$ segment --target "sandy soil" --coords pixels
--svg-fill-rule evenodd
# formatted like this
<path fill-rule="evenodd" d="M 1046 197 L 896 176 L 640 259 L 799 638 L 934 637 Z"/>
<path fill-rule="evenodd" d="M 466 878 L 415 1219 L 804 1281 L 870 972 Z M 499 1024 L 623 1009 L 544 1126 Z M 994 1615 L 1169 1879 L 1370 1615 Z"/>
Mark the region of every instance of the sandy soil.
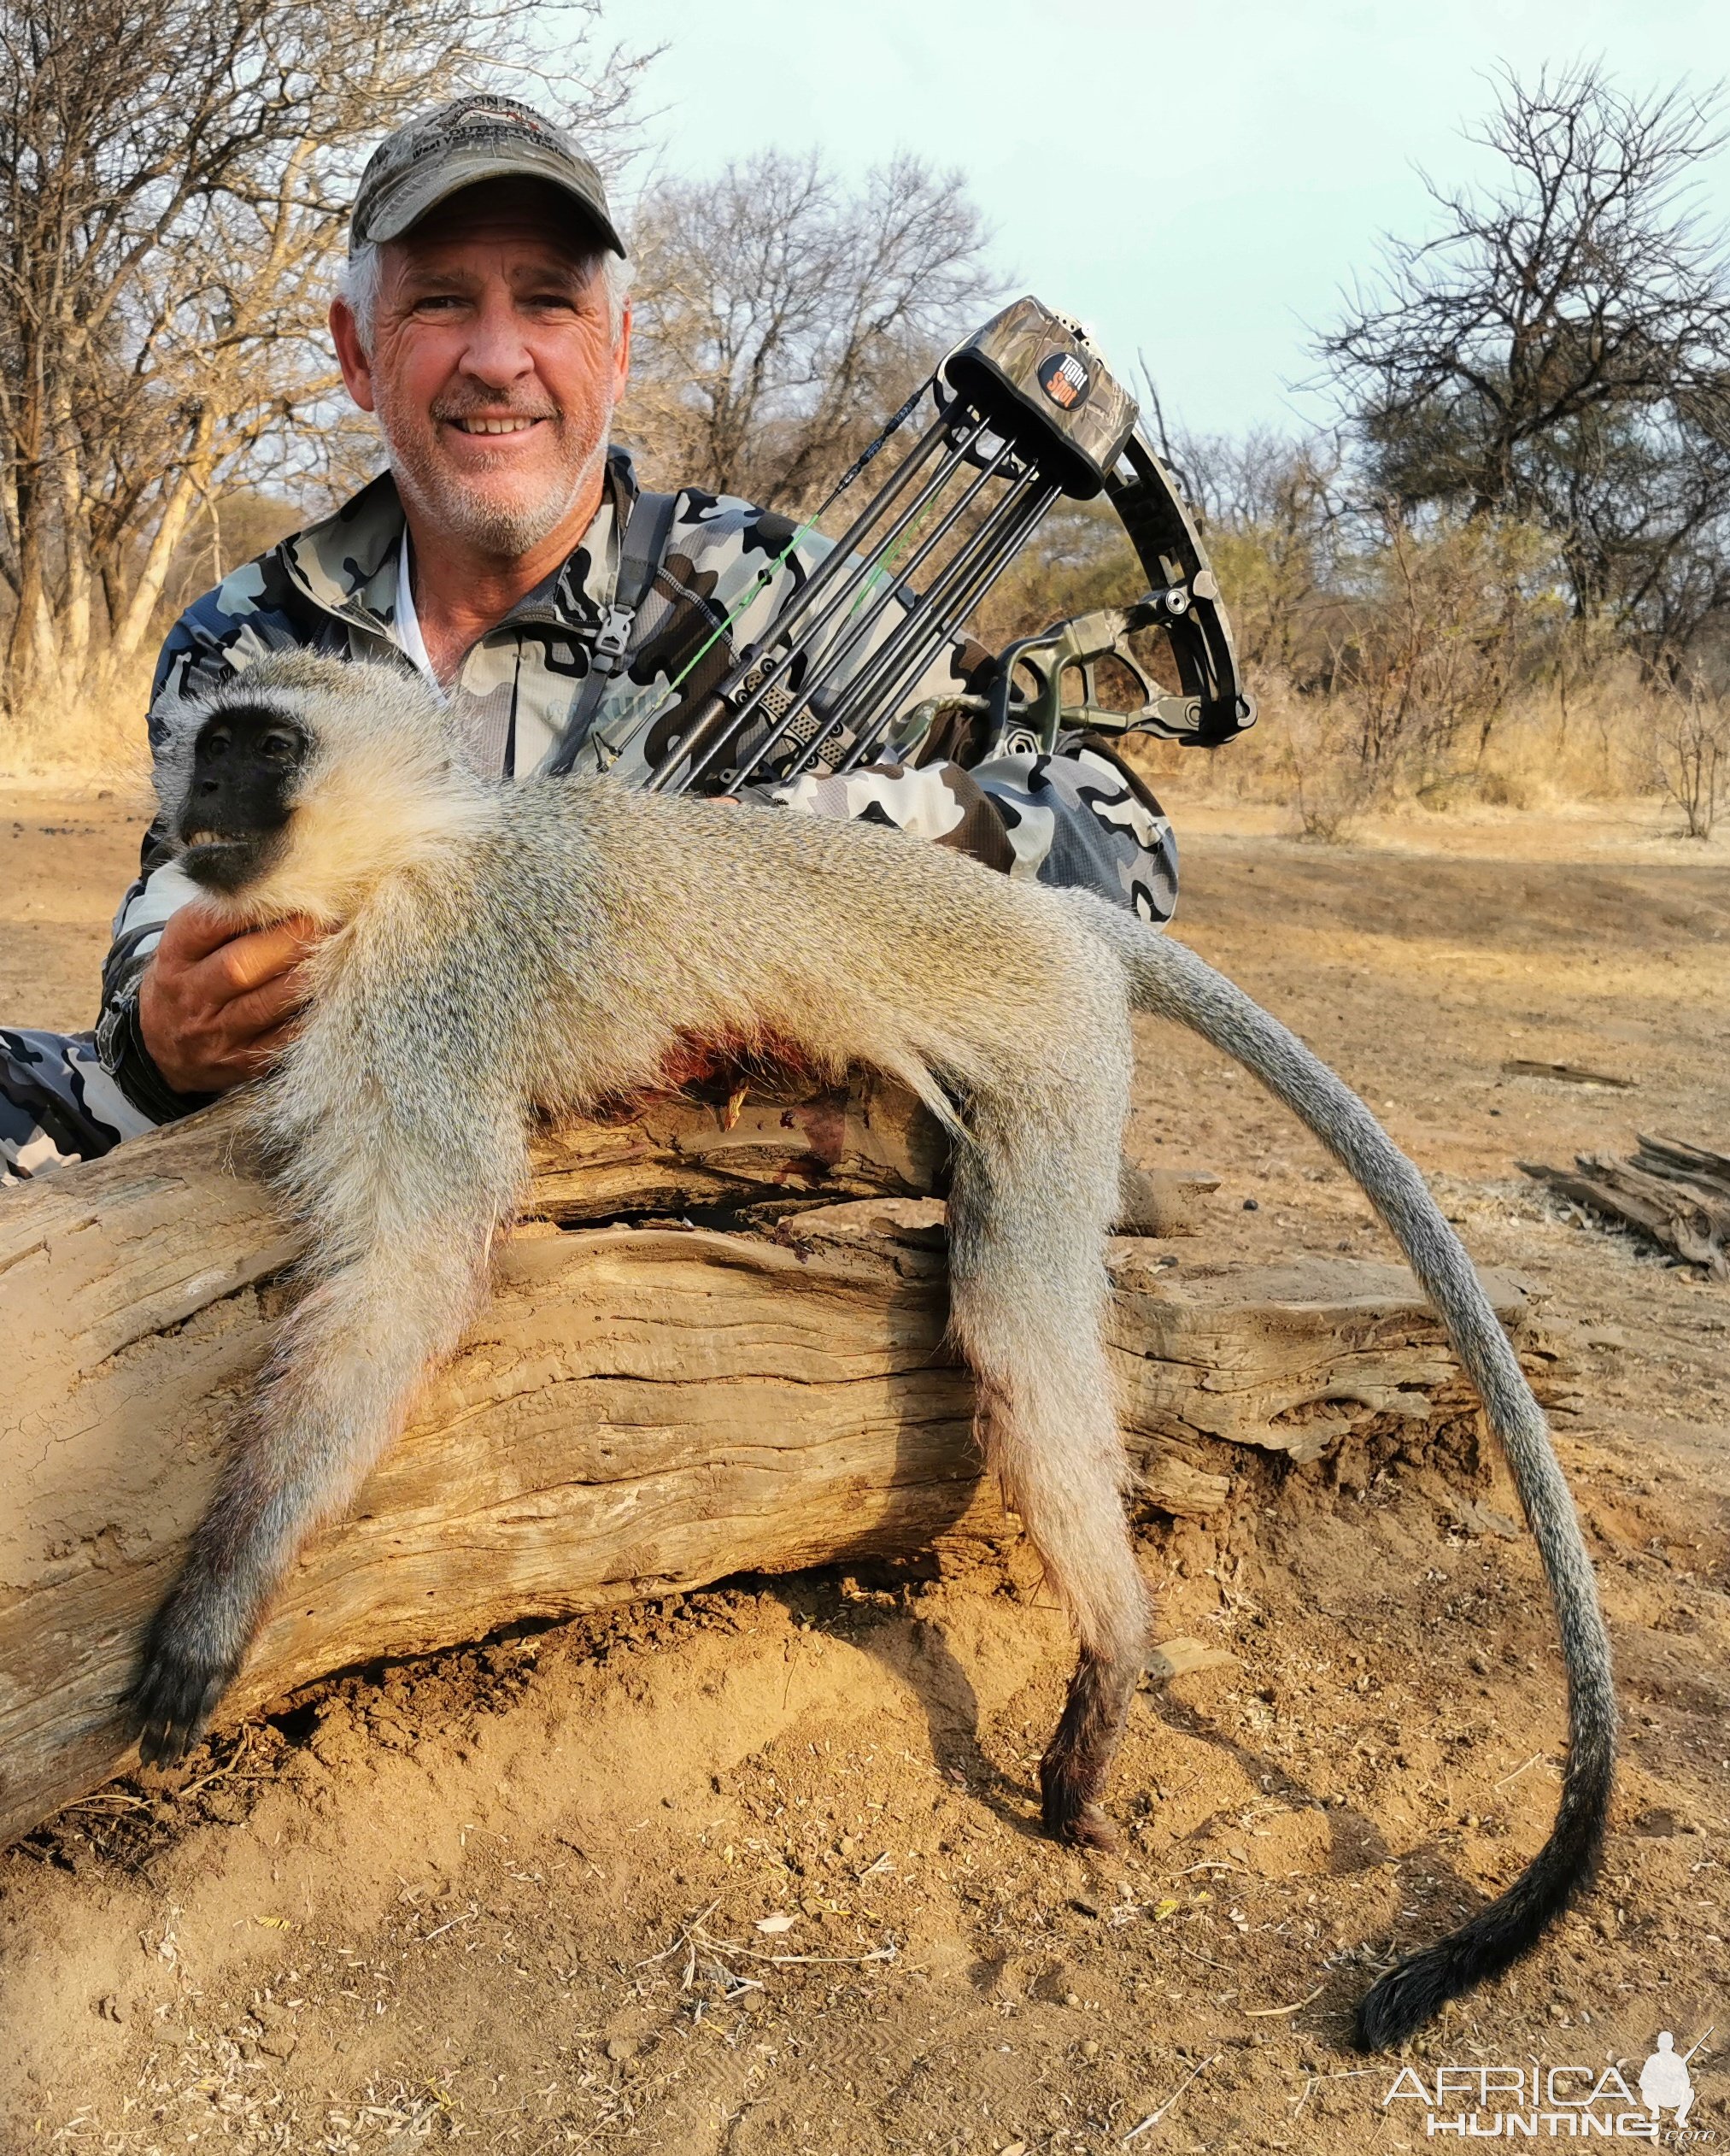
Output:
<path fill-rule="evenodd" d="M 1114 1793 L 1123 1851 L 1089 1862 L 1034 1832 L 1034 1763 L 1059 1697 L 1064 1641 L 1018 1548 L 966 1566 L 732 1582 L 669 1606 L 542 1631 L 318 1685 L 201 1754 L 183 1774 L 104 1791 L 0 1859 L 0 2147 L 349 2151 L 456 2141 L 478 2151 L 1003 2152 L 1380 2151 L 1427 2144 L 1425 2106 L 1346 2047 L 1350 2009 L 1375 1970 L 1505 1884 L 1541 1837 L 1556 1798 L 1560 1669 L 1528 1538 L 1489 1532 L 1465 1500 L 1511 1511 L 1507 1485 L 1464 1445 L 1425 1452 L 1392 1436 L 1301 1471 L 1243 1462 L 1231 1513 L 1210 1530 L 1147 1519 L 1146 1560 L 1165 1585 L 1163 1630 L 1217 1643 L 1231 1659 L 1141 1700 Z M 1295 846 L 1252 811 L 1188 814 L 1184 931 L 1345 1069 L 1425 1167 L 1479 1259 L 1516 1266 L 1545 1290 L 1585 1401 L 1558 1440 L 1597 1554 L 1620 1657 L 1627 1759 L 1601 1883 L 1518 1973 L 1450 2011 L 1412 2049 L 1416 2066 L 1622 2063 L 1631 2083 L 1662 2027 L 1697 2053 L 1695 2128 L 1730 2133 L 1725 1887 L 1730 1558 L 1730 1296 L 1555 1208 L 1514 1165 L 1629 1143 L 1637 1127 L 1725 1143 L 1730 853 L 1668 841 L 1656 818 L 1412 819 L 1334 851 Z M 1226 1254 L 1381 1248 L 1363 1201 L 1248 1081 L 1188 1041 L 1149 1028 L 1133 1134 L 1143 1160 L 1221 1171 L 1204 1232 Z M 0 1009 L 12 1024 L 88 1024 L 108 915 L 137 848 L 123 802 L 34 794 L 0 801 Z M 1504 1076 L 1504 1059 L 1569 1061 L 1636 1081 L 1628 1093 Z"/>

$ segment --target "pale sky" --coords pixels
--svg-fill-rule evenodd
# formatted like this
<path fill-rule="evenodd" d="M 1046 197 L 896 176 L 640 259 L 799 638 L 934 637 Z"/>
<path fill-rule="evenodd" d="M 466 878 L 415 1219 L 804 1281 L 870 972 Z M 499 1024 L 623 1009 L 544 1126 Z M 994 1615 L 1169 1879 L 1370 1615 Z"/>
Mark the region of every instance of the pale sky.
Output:
<path fill-rule="evenodd" d="M 1485 162 L 1460 130 L 1490 103 L 1489 69 L 1602 57 L 1627 88 L 1645 90 L 1686 77 L 1701 91 L 1730 75 L 1730 7 L 1722 0 L 1381 0 L 1370 4 L 1263 0 L 607 0 L 606 32 L 638 46 L 666 44 L 644 87 L 664 168 L 695 175 L 764 146 L 821 149 L 842 171 L 858 172 L 902 146 L 960 171 L 996 231 L 994 257 L 1013 285 L 1088 322 L 1116 371 L 1132 377 L 1144 352 L 1170 418 L 1202 432 L 1322 415 L 1295 388 L 1311 371 L 1305 327 L 1328 319 L 1340 286 L 1370 265 L 1380 231 L 1422 231 L 1427 209 L 1415 163 L 1443 179 L 1464 179 Z M 1730 154 L 1709 174 L 1712 213 L 1730 220 Z"/>

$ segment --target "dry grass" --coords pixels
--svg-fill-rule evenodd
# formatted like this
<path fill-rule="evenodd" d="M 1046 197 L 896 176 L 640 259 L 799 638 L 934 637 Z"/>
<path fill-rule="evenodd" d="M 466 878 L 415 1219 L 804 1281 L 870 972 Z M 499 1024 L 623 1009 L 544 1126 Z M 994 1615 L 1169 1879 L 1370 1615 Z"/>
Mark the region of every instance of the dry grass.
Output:
<path fill-rule="evenodd" d="M 1370 817 L 1414 807 L 1440 814 L 1485 809 L 1557 811 L 1587 803 L 1650 805 L 1663 797 L 1651 750 L 1661 710 L 1660 699 L 1617 678 L 1564 692 L 1551 688 L 1529 692 L 1511 702 L 1491 726 L 1444 756 L 1410 757 L 1377 767 L 1359 756 L 1358 715 L 1349 696 L 1302 695 L 1276 679 L 1260 684 L 1258 726 L 1217 755 L 1201 756 L 1152 744 L 1135 744 L 1134 755 L 1156 787 L 1181 773 L 1184 798 L 1212 805 L 1274 805 L 1286 813 L 1291 834 L 1332 843 L 1348 837 Z"/>
<path fill-rule="evenodd" d="M 123 685 L 102 698 L 83 696 L 0 720 L 0 780 L 9 784 L 47 784 L 73 790 L 100 785 L 133 791 L 148 784 L 149 759 L 144 723 L 150 683 L 150 669 L 142 667 Z"/>

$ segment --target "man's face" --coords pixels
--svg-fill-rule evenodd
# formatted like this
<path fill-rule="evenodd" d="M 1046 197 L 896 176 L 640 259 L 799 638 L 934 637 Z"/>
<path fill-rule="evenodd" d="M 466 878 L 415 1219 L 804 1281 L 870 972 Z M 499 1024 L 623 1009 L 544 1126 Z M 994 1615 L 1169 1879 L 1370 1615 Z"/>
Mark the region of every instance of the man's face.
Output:
<path fill-rule="evenodd" d="M 376 414 L 405 502 L 419 521 L 501 561 L 526 555 L 590 503 L 628 361 L 628 320 L 616 346 L 611 332 L 607 284 L 564 196 L 539 182 L 507 180 L 482 183 L 459 194 L 380 251 L 379 289 L 370 352 L 363 350 L 350 311 L 338 300 L 331 318 L 346 382 L 359 405 Z"/>

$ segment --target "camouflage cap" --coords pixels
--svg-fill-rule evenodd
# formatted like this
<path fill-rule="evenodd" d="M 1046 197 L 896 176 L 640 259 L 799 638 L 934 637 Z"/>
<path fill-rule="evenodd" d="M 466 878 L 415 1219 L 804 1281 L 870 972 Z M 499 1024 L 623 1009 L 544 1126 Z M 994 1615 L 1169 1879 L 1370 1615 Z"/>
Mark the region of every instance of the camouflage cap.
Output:
<path fill-rule="evenodd" d="M 477 182 L 503 177 L 525 177 L 548 181 L 568 194 L 605 246 L 623 256 L 627 252 L 613 223 L 599 171 L 567 132 L 522 103 L 500 96 L 471 95 L 444 105 L 390 133 L 376 149 L 363 171 L 350 219 L 349 250 L 401 237 L 438 203 Z"/>

